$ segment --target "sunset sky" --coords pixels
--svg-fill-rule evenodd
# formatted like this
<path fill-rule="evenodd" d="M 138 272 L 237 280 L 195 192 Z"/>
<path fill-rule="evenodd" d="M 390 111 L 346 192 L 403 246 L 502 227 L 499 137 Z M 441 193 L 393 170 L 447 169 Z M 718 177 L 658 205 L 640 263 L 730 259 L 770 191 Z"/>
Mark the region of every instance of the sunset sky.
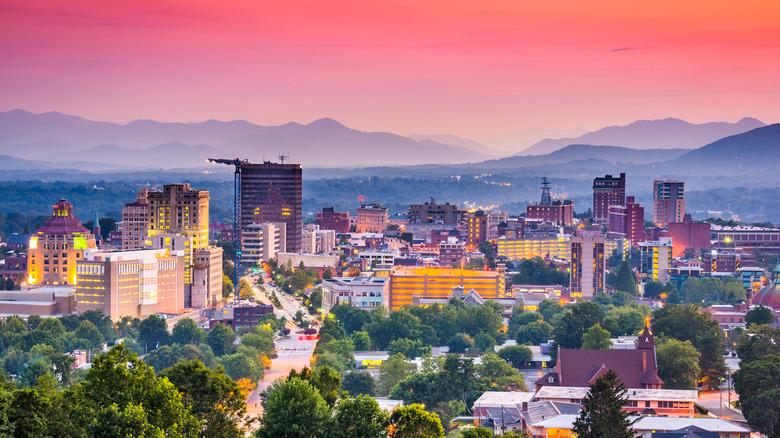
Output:
<path fill-rule="evenodd" d="M 731 121 L 750 115 L 768 123 L 780 121 L 780 1 L 565 1 L 491 0 L 327 1 L 322 0 L 240 1 L 84 1 L 3 0 L 0 9 L 0 111 L 22 108 L 34 112 L 57 111 L 96 120 L 123 122 L 143 118 L 165 121 L 246 120 L 266 126 L 331 117 L 354 129 L 412 134 L 454 134 L 479 140 L 533 127 L 558 129 L 580 127 L 592 129 L 644 119 L 678 117 L 692 122 Z"/>

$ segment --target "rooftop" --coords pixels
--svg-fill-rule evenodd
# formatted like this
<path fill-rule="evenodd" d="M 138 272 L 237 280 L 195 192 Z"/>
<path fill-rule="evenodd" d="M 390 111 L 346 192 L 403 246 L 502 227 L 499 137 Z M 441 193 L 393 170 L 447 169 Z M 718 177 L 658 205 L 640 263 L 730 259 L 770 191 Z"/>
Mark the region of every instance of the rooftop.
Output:
<path fill-rule="evenodd" d="M 500 406 L 505 405 L 514 405 L 531 401 L 534 396 L 533 392 L 501 391 L 485 391 L 474 403 L 474 407 Z"/>
<path fill-rule="evenodd" d="M 698 396 L 697 390 L 680 390 L 658 389 L 629 389 L 627 393 L 629 400 L 650 400 L 673 401 L 695 401 Z M 567 387 L 545 386 L 540 389 L 535 395 L 535 399 L 539 400 L 546 399 L 583 399 L 589 391 L 589 387 Z"/>

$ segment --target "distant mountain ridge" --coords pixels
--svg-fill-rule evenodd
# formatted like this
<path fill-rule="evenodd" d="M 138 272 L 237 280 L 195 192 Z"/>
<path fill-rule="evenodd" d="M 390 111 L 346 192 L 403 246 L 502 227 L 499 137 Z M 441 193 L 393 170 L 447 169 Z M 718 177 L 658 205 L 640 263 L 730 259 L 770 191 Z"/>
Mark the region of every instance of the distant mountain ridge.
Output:
<path fill-rule="evenodd" d="M 98 161 L 107 158 L 128 166 L 149 166 L 150 162 L 167 162 L 166 167 L 182 167 L 177 161 L 202 161 L 205 165 L 205 153 L 231 157 L 239 156 L 253 161 L 274 160 L 281 153 L 291 153 L 290 161 L 309 166 L 365 166 L 381 161 L 391 164 L 457 163 L 482 161 L 492 156 L 465 147 L 453 146 L 429 140 L 418 141 L 395 134 L 382 132 L 367 132 L 351 129 L 332 119 L 320 119 L 306 125 L 293 122 L 278 126 L 262 126 L 243 121 L 224 122 L 213 120 L 196 123 L 166 123 L 147 120 L 138 120 L 125 125 L 106 122 L 94 122 L 83 118 L 56 113 L 34 114 L 21 110 L 0 113 L 0 153 L 24 159 L 53 159 L 67 161 Z M 103 145 L 115 145 L 113 158 L 106 147 L 93 149 Z M 159 152 L 159 157 L 149 156 Z"/>
<path fill-rule="evenodd" d="M 658 120 L 640 120 L 624 126 L 611 126 L 587 133 L 575 138 L 545 139 L 516 154 L 525 156 L 532 155 L 543 155 L 562 148 L 571 144 L 605 144 L 636 149 L 690 149 L 700 147 L 727 136 L 743 133 L 767 125 L 756 118 L 745 117 L 736 123 L 720 122 L 714 122 L 699 124 L 693 124 L 679 119 L 669 118 Z"/>

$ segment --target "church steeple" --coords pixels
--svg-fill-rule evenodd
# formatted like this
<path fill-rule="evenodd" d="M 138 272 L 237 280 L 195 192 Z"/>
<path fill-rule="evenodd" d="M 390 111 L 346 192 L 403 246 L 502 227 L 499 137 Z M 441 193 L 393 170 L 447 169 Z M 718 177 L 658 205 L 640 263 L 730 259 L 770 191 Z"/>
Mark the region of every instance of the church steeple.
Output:
<path fill-rule="evenodd" d="M 654 350 L 656 346 L 655 346 L 652 334 L 647 325 L 642 332 L 639 337 L 636 345 L 636 349 L 649 349 Z"/>

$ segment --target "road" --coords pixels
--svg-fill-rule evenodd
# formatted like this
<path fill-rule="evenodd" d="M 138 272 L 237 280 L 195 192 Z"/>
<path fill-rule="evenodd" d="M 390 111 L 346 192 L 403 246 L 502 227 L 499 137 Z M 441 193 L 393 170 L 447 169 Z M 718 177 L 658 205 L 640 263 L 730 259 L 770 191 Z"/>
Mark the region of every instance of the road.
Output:
<path fill-rule="evenodd" d="M 722 396 L 722 401 L 725 405 L 722 410 L 722 414 L 723 418 L 736 420 L 737 421 L 746 421 L 739 411 L 728 408 L 727 405 L 729 398 L 729 391 L 724 389 L 722 392 L 718 391 L 702 391 L 696 403 L 708 409 L 710 413 L 716 416 L 721 416 L 721 398 Z M 730 400 L 733 401 L 738 399 L 738 396 L 736 392 L 731 391 Z"/>
<path fill-rule="evenodd" d="M 285 377 L 291 369 L 301 370 L 304 367 L 310 365 L 311 360 L 316 340 L 299 339 L 300 335 L 293 333 L 289 339 L 281 338 L 276 340 L 277 358 L 272 360 L 270 369 L 266 370 L 264 378 L 258 382 L 258 387 L 249 396 L 247 400 L 247 411 L 252 416 L 258 415 L 262 413 L 259 393 L 272 384 L 275 380 Z"/>

